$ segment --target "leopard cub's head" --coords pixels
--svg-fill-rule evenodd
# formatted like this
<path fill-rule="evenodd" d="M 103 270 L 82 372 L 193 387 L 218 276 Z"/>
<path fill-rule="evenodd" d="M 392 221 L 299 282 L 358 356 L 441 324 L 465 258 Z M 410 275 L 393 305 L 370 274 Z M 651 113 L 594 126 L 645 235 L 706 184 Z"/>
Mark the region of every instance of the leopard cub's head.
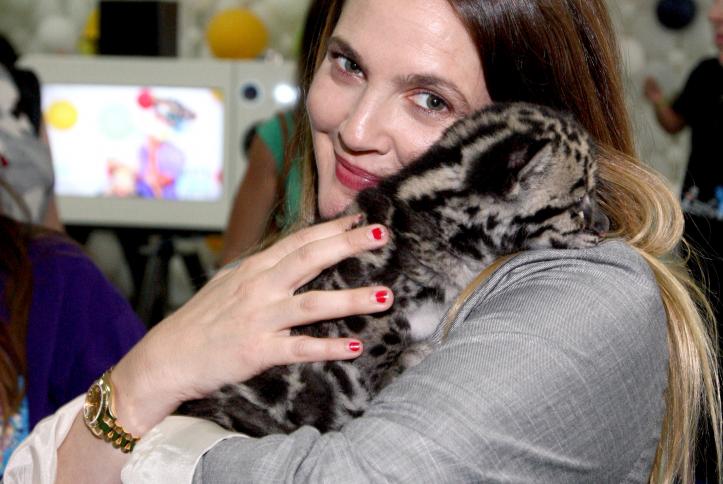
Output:
<path fill-rule="evenodd" d="M 469 138 L 471 142 L 463 151 L 467 190 L 478 193 L 485 202 L 479 216 L 490 229 L 491 238 L 503 252 L 534 248 L 584 248 L 597 244 L 607 231 L 609 224 L 597 201 L 597 166 L 593 141 L 581 126 L 571 117 L 545 107 L 519 103 L 502 105 L 480 114 L 484 126 Z M 482 151 L 474 148 L 485 145 Z"/>
<path fill-rule="evenodd" d="M 544 107 L 522 103 L 492 105 L 456 123 L 446 131 L 441 140 L 409 170 L 414 176 L 408 176 L 399 184 L 398 196 L 420 212 L 426 210 L 438 219 L 440 230 L 471 252 L 491 250 L 499 254 L 534 248 L 582 248 L 595 245 L 608 230 L 608 219 L 598 206 L 596 192 L 596 166 L 593 143 L 588 134 L 570 117 Z"/>

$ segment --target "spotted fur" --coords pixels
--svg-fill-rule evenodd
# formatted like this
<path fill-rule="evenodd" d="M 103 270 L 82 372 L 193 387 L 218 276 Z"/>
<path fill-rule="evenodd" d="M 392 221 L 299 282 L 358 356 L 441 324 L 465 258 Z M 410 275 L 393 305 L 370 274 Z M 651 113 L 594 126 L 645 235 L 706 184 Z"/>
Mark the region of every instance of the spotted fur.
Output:
<path fill-rule="evenodd" d="M 207 398 L 184 403 L 178 412 L 208 418 L 225 427 L 254 436 L 289 432 L 307 423 L 323 431 L 338 429 L 344 422 L 363 413 L 371 398 L 413 361 L 417 361 L 431 348 L 426 342 L 457 295 L 482 269 L 500 256 L 525 250 L 548 248 L 583 248 L 595 245 L 607 227 L 607 218 L 597 209 L 595 193 L 596 173 L 593 145 L 588 135 L 569 117 L 540 106 L 516 103 L 494 104 L 454 124 L 429 151 L 395 175 L 382 181 L 377 187 L 362 191 L 345 213 L 362 213 L 361 224 L 381 223 L 390 229 L 390 240 L 383 248 L 344 260 L 325 271 L 299 291 L 343 289 L 370 285 L 389 285 L 395 296 L 395 304 L 384 313 L 348 317 L 304 326 L 293 331 L 320 337 L 355 337 L 364 341 L 365 352 L 353 361 L 312 363 L 275 367 L 245 383 L 226 386 Z"/>

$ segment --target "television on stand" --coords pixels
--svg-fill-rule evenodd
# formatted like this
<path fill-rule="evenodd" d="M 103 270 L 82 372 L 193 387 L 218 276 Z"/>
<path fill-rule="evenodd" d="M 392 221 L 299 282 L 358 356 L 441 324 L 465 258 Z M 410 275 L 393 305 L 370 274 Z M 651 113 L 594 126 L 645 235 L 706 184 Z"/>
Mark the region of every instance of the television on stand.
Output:
<path fill-rule="evenodd" d="M 67 225 L 220 231 L 225 226 L 234 194 L 247 163 L 241 144 L 249 129 L 257 123 L 279 111 L 292 108 L 298 97 L 293 64 L 256 61 L 229 61 L 173 58 L 34 56 L 22 58 L 22 65 L 35 71 L 42 84 L 42 108 L 56 176 L 56 194 L 62 221 Z"/>
<path fill-rule="evenodd" d="M 56 195 L 61 219 L 70 235 L 82 243 L 97 228 L 110 228 L 117 234 L 132 278 L 133 291 L 131 301 L 140 317 L 150 326 L 161 320 L 174 303 L 172 281 L 185 279 L 197 287 L 203 284 L 209 271 L 198 257 L 204 253 L 204 234 L 224 231 L 234 195 L 248 163 L 241 145 L 256 123 L 294 106 L 298 97 L 294 64 L 256 61 L 102 56 L 87 57 L 31 55 L 21 59 L 21 65 L 34 70 L 42 83 L 42 109 L 56 177 Z M 185 267 L 183 278 L 172 261 L 180 259 Z"/>

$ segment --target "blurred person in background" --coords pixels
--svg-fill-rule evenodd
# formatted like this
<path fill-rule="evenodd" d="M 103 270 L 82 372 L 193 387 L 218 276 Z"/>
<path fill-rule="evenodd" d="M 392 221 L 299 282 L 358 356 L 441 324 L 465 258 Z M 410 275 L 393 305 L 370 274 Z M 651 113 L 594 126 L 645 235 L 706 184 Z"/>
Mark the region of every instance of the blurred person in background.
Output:
<path fill-rule="evenodd" d="M 109 366 L 114 364 L 145 334 L 145 328 L 125 300 L 77 245 L 62 233 L 53 191 L 54 180 L 50 154 L 43 130 L 40 99 L 40 84 L 33 72 L 16 68 L 17 54 L 6 38 L 0 36 L 0 425 L 1 477 L 10 454 L 41 419 L 52 413 L 81 392 Z"/>
<path fill-rule="evenodd" d="M 305 106 L 298 104 L 296 108 L 281 112 L 255 126 L 242 144 L 248 160 L 248 167 L 235 196 L 225 233 L 220 261 L 221 265 L 231 262 L 259 244 L 268 228 L 273 232 L 279 231 L 293 222 L 297 216 L 301 193 L 300 163 L 296 147 L 295 130 L 299 119 L 305 115 Z M 301 38 L 297 68 L 297 78 L 300 82 L 307 67 L 307 60 L 317 42 L 326 17 L 327 1 L 313 0 L 308 8 Z M 299 89 L 308 88 L 299 82 Z"/>
<path fill-rule="evenodd" d="M 127 302 L 76 244 L 61 233 L 35 224 L 22 222 L 7 216 L 0 210 L 0 450 L 2 454 L 0 477 L 11 453 L 41 419 L 52 413 L 81 392 L 109 366 L 114 364 L 145 334 L 145 329 Z M 0 177 L 0 191 L 7 199 L 22 203 L 22 198 Z M 0 165 L 0 175 L 12 167 Z M 13 212 L 28 213 L 28 208 L 22 207 Z"/>
<path fill-rule="evenodd" d="M 0 34 L 0 164 L 4 169 L 0 171 L 2 180 L 12 186 L 15 194 L 24 200 L 22 204 L 16 203 L 7 190 L 0 193 L 0 205 L 7 216 L 20 220 L 25 220 L 29 217 L 32 222 L 57 230 L 62 230 L 54 194 L 54 178 L 51 157 L 42 121 L 40 84 L 35 74 L 31 71 L 18 68 L 16 64 L 18 56 L 15 50 L 6 37 Z M 21 213 L 26 208 L 29 213 Z"/>
<path fill-rule="evenodd" d="M 657 81 L 651 77 L 645 79 L 644 94 L 653 106 L 660 126 L 668 133 L 675 134 L 687 127 L 691 128 L 691 149 L 682 190 L 682 205 L 686 214 L 685 237 L 700 255 L 700 270 L 695 263 L 692 268 L 697 278 L 707 286 L 718 323 L 718 335 L 722 334 L 720 324 L 722 312 L 720 279 L 723 275 L 723 0 L 715 0 L 707 12 L 712 27 L 718 56 L 702 59 L 689 76 L 682 91 L 669 103 Z M 701 460 L 697 473 L 700 481 L 718 482 L 713 479 L 715 463 L 712 440 L 709 432 L 701 437 L 707 441 L 707 457 Z"/>

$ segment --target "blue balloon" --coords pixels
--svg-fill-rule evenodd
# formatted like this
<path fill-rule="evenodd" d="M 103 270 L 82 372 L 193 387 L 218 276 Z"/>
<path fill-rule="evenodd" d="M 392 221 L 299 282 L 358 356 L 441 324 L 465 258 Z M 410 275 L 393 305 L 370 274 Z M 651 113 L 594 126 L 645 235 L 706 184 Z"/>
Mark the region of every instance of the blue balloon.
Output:
<path fill-rule="evenodd" d="M 684 28 L 691 24 L 695 17 L 697 10 L 694 0 L 660 0 L 657 6 L 657 16 L 660 23 L 667 28 L 675 30 L 679 30 Z"/>

